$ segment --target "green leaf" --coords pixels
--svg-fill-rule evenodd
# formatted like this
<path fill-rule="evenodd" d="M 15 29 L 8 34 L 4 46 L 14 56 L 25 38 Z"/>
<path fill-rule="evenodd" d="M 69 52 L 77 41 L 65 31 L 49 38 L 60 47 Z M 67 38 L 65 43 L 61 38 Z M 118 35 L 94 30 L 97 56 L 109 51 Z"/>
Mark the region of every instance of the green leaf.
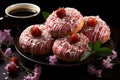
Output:
<path fill-rule="evenodd" d="M 93 47 L 93 43 L 92 42 L 88 42 L 88 46 L 92 49 Z"/>
<path fill-rule="evenodd" d="M 92 55 L 92 52 L 86 52 L 82 54 L 80 61 L 82 61 L 86 59 Z"/>
<path fill-rule="evenodd" d="M 101 45 L 101 43 L 102 42 L 98 41 L 94 44 L 93 49 L 94 51 L 95 49 L 95 51 L 99 49 Z"/>
<path fill-rule="evenodd" d="M 47 12 L 42 12 L 42 14 L 45 20 L 46 20 L 51 13 Z"/>
<path fill-rule="evenodd" d="M 96 54 L 97 54 L 102 57 L 105 57 L 112 54 L 112 50 L 111 50 L 107 47 L 101 47 L 103 48 L 98 48 L 100 49 L 96 50 Z"/>

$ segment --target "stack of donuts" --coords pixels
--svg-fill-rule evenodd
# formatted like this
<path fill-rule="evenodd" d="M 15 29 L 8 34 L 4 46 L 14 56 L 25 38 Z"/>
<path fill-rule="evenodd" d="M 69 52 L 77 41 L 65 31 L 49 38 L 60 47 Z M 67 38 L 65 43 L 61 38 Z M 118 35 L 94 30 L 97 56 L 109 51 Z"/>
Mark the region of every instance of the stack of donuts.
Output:
<path fill-rule="evenodd" d="M 92 42 L 94 43 L 97 41 L 101 41 L 99 42 L 103 43 L 107 42 L 110 38 L 110 29 L 106 22 L 103 20 L 98 16 L 83 16 L 81 13 L 81 12 L 74 8 L 68 7 L 64 8 L 59 8 L 51 13 L 46 20 L 45 25 L 41 24 L 36 24 L 28 26 L 21 34 L 19 38 L 19 45 L 22 50 L 23 51 L 34 55 L 38 55 L 40 56 L 44 55 L 49 54 L 52 52 L 57 58 L 58 59 L 68 62 L 79 62 L 82 54 L 84 54 L 88 49 L 88 42 Z"/>

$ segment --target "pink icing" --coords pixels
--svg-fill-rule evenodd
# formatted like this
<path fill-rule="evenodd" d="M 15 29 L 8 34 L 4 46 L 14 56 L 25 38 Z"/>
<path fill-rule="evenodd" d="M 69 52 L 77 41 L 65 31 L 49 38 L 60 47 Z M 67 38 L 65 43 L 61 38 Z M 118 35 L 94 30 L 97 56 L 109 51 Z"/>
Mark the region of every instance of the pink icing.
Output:
<path fill-rule="evenodd" d="M 46 27 L 50 28 L 49 29 L 50 34 L 55 37 L 62 37 L 66 35 L 66 33 L 70 32 L 79 25 L 80 25 L 80 23 L 83 17 L 81 13 L 77 10 L 75 8 L 71 8 L 67 7 L 66 9 L 65 7 L 66 15 L 65 17 L 61 19 L 62 18 L 57 17 L 56 12 L 57 11 L 53 11 L 53 13 L 47 18 L 46 23 Z"/>
<path fill-rule="evenodd" d="M 89 39 L 81 33 L 80 36 L 80 41 L 74 44 L 70 44 L 68 40 L 69 37 L 60 38 L 56 40 L 55 41 L 53 45 L 53 52 L 55 55 L 59 55 L 61 57 L 65 59 L 69 59 L 71 61 L 77 61 L 75 60 L 79 61 L 82 54 L 86 51 L 88 47 L 88 43 Z"/>
<path fill-rule="evenodd" d="M 31 26 L 26 28 L 21 34 L 19 40 L 19 44 L 23 51 L 26 52 L 33 53 L 31 54 L 37 55 L 41 55 L 46 54 L 51 52 L 51 50 L 53 43 L 54 39 L 50 37 L 51 36 L 47 33 L 46 29 L 47 30 L 43 25 L 39 25 L 37 26 L 41 29 L 42 33 L 42 36 L 38 37 L 34 37 L 32 36 L 30 30 L 31 32 L 31 28 L 35 25 L 31 25 Z"/>
<path fill-rule="evenodd" d="M 100 41 L 103 43 L 105 43 L 110 37 L 110 29 L 108 25 L 107 25 L 105 21 L 104 21 L 98 16 L 86 16 L 84 17 L 85 23 L 85 25 L 81 31 L 82 33 L 88 37 L 90 41 L 95 42 L 99 40 Z M 97 23 L 95 27 L 91 27 L 86 24 L 87 21 L 89 17 L 94 17 L 97 21 Z"/>

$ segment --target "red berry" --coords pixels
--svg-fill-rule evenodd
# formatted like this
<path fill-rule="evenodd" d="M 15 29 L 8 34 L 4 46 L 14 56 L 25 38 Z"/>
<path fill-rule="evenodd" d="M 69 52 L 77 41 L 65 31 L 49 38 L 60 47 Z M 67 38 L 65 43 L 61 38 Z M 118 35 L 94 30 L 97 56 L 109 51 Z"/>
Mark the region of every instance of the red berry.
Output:
<path fill-rule="evenodd" d="M 18 73 L 18 68 L 13 64 L 9 66 L 8 69 L 9 74 L 14 74 Z"/>
<path fill-rule="evenodd" d="M 14 63 L 18 65 L 19 64 L 18 60 L 14 55 L 11 59 L 10 57 L 10 61 L 16 62 Z"/>
<path fill-rule="evenodd" d="M 59 8 L 56 12 L 57 17 L 61 18 L 61 19 L 65 17 L 66 16 L 66 12 L 64 8 Z"/>
<path fill-rule="evenodd" d="M 76 43 L 80 41 L 80 36 L 79 38 L 78 34 L 72 34 L 72 36 L 70 36 L 69 40 L 70 44 L 72 44 Z"/>
<path fill-rule="evenodd" d="M 97 23 L 96 19 L 92 17 L 90 17 L 89 19 L 88 17 L 87 24 L 88 26 L 95 27 Z"/>
<path fill-rule="evenodd" d="M 36 37 L 37 36 L 41 36 L 42 32 L 37 26 L 33 26 L 31 32 L 32 36 Z"/>
<path fill-rule="evenodd" d="M 2 50 L 0 48 L 0 58 L 2 58 L 3 54 L 2 55 Z"/>

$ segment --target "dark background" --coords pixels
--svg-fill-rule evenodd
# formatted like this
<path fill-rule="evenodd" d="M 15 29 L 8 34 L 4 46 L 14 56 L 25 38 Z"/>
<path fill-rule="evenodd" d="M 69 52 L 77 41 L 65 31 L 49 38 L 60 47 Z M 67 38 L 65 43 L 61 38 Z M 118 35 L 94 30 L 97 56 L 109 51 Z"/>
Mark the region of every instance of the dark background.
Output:
<path fill-rule="evenodd" d="M 20 2 L 25 2 L 34 3 L 41 7 L 41 10 L 44 11 L 53 12 L 51 11 L 55 10 L 60 7 L 73 7 L 79 10 L 83 15 L 84 16 L 94 15 L 98 15 L 104 20 L 111 26 L 119 25 L 119 17 L 120 19 L 119 12 L 120 14 L 119 7 L 120 7 L 119 4 L 118 0 L 0 0 L 0 16 L 4 15 L 4 11 L 6 7 L 12 4 Z"/>

